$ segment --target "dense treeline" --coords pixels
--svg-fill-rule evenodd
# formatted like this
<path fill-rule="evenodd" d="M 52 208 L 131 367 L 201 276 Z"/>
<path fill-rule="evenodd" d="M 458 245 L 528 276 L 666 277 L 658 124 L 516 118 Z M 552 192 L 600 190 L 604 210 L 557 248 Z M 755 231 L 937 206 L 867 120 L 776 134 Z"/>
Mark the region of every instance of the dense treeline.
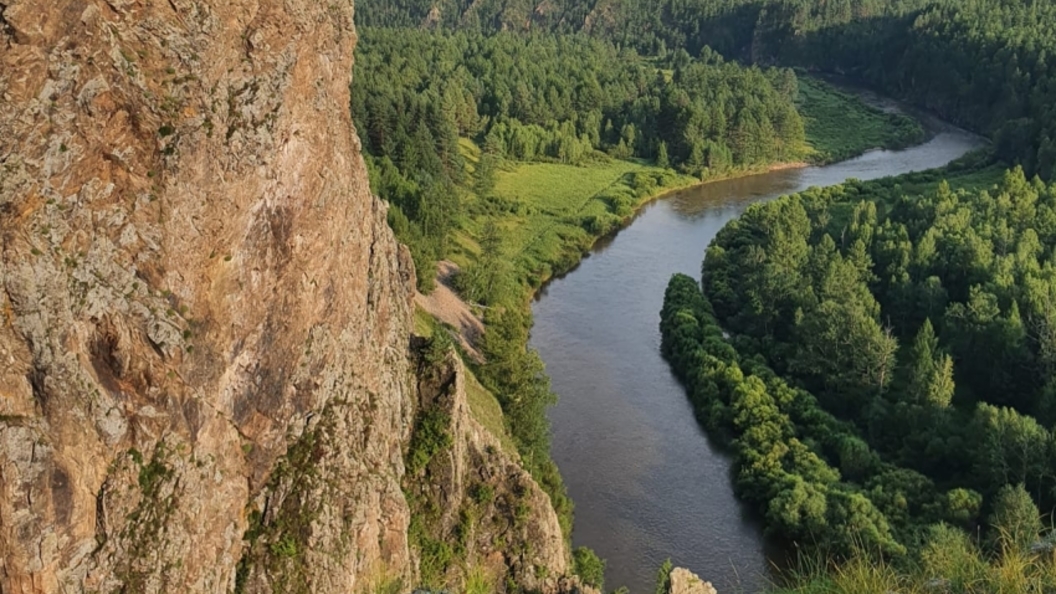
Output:
<path fill-rule="evenodd" d="M 691 279 L 673 279 L 663 313 L 664 351 L 685 382 L 704 422 L 737 438 L 740 493 L 765 509 L 769 525 L 782 535 L 847 553 L 848 533 L 877 550 L 892 552 L 914 544 L 928 525 L 941 521 L 970 529 L 1008 487 L 1020 485 L 1044 511 L 1056 505 L 1056 440 L 1050 428 L 1056 420 L 1056 258 L 1056 187 L 1029 180 L 1020 169 L 1009 172 L 1001 184 L 986 191 L 953 190 L 943 181 L 921 196 L 908 195 L 898 179 L 814 189 L 753 208 L 718 234 L 703 265 L 704 295 Z M 831 500 L 835 491 L 856 494 L 863 517 L 848 519 Z"/>
<path fill-rule="evenodd" d="M 710 249 L 703 268 L 705 288 L 724 327 L 745 339 L 741 347 L 763 354 L 781 374 L 792 377 L 815 393 L 826 408 L 856 423 L 873 444 L 891 458 L 942 481 L 968 485 L 989 496 L 1009 482 L 1025 482 L 1045 509 L 1053 507 L 1056 460 L 1048 428 L 1056 421 L 1056 266 L 1056 193 L 1050 185 L 1027 180 L 1018 168 L 990 191 L 951 191 L 946 183 L 924 196 L 906 196 L 894 182 L 870 185 L 849 184 L 805 193 L 751 210 L 721 232 Z"/>
<path fill-rule="evenodd" d="M 513 30 L 582 31 L 649 54 L 662 56 L 682 48 L 695 56 L 707 46 L 725 55 L 758 63 L 779 63 L 847 74 L 940 113 L 943 117 L 994 137 L 1000 156 L 1021 163 L 1028 173 L 1050 178 L 1056 165 L 1056 74 L 1050 64 L 1056 45 L 1056 6 L 1050 2 L 1003 0 L 839 0 L 823 2 L 808 0 L 628 0 L 583 2 L 576 0 L 485 0 L 481 2 L 408 0 L 394 3 L 370 0 L 361 11 L 361 22 L 406 26 L 434 26 L 482 31 Z M 374 10 L 373 4 L 386 4 L 385 10 Z"/>
<path fill-rule="evenodd" d="M 794 105 L 798 81 L 790 70 L 761 70 L 728 63 L 712 51 L 695 60 L 683 53 L 661 63 L 646 61 L 633 52 L 581 36 L 445 35 L 409 31 L 368 29 L 362 32 L 352 106 L 368 152 L 376 157 L 389 156 L 402 170 L 423 169 L 435 175 L 442 170 L 455 177 L 460 173 L 457 142 L 459 136 L 479 139 L 487 151 L 518 160 L 550 159 L 574 164 L 591 158 L 593 150 L 604 150 L 622 157 L 657 158 L 665 144 L 669 163 L 674 166 L 722 168 L 797 156 L 803 147 L 803 126 Z"/>
<path fill-rule="evenodd" d="M 944 520 L 970 528 L 978 517 L 982 496 L 964 488 L 942 493 L 927 476 L 883 461 L 859 436 L 853 426 L 843 423 L 822 409 L 812 395 L 781 380 L 759 358 L 742 358 L 726 339 L 696 281 L 678 274 L 668 287 L 661 316 L 662 350 L 685 385 L 699 417 L 712 434 L 730 437 L 736 453 L 736 493 L 764 513 L 768 531 L 807 547 L 818 547 L 831 554 L 848 555 L 861 547 L 890 554 L 903 554 L 921 526 Z"/>
<path fill-rule="evenodd" d="M 494 186 L 496 170 L 504 160 L 525 161 L 540 160 L 580 165 L 597 159 L 641 157 L 697 176 L 802 156 L 805 147 L 803 123 L 795 109 L 798 81 L 792 71 L 746 68 L 724 61 L 713 52 L 692 60 L 684 53 L 662 63 L 651 62 L 607 43 L 579 36 L 445 35 L 414 31 L 363 29 L 351 107 L 365 148 L 373 190 L 391 203 L 390 222 L 399 237 L 410 246 L 418 265 L 420 284 L 428 287 L 435 272 L 434 262 L 446 254 L 448 239 L 462 211 L 460 196 L 468 191 L 487 196 Z M 474 139 L 485 152 L 470 176 L 459 146 L 459 138 Z"/>
<path fill-rule="evenodd" d="M 892 2 L 880 13 L 849 12 L 838 18 L 817 18 L 805 4 L 786 4 L 759 17 L 753 50 L 757 58 L 846 73 L 939 113 L 943 117 L 991 136 L 1001 157 L 1021 163 L 1028 173 L 1051 178 L 1056 160 L 1056 111 L 1056 73 L 1049 63 L 1056 48 L 1056 6 L 1050 2 L 1022 2 L 1010 0 L 940 0 L 929 2 Z"/>
<path fill-rule="evenodd" d="M 554 31 L 564 33 L 584 32 L 651 54 L 662 54 L 670 50 L 684 49 L 696 55 L 705 45 L 732 57 L 739 57 L 751 48 L 759 22 L 770 22 L 766 15 L 775 14 L 800 28 L 847 22 L 851 19 L 884 14 L 902 14 L 925 5 L 924 0 L 842 0 L 820 3 L 810 0 L 769 1 L 765 0 L 546 0 L 362 0 L 357 17 L 361 25 L 390 27 L 435 28 L 491 33 L 502 31 Z M 794 16 L 795 20 L 783 18 L 786 14 Z"/>

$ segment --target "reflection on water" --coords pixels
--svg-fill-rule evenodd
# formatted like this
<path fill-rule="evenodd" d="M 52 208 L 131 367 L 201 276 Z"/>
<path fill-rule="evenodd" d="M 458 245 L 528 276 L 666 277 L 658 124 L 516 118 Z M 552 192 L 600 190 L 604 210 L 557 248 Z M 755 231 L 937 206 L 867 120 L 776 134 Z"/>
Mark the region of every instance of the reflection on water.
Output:
<path fill-rule="evenodd" d="M 543 290 L 534 306 L 535 320 L 531 343 L 542 355 L 561 401 L 551 411 L 554 456 L 577 506 L 573 544 L 590 546 L 608 561 L 607 588 L 626 585 L 635 593 L 651 591 L 656 570 L 667 557 L 714 582 L 722 593 L 757 591 L 767 579 L 768 559 L 780 559 L 780 552 L 767 547 L 759 526 L 733 496 L 729 458 L 711 444 L 696 422 L 685 394 L 660 356 L 659 314 L 667 281 L 677 271 L 697 277 L 703 252 L 718 230 L 752 203 L 815 186 L 833 185 L 851 177 L 864 180 L 941 166 L 982 144 L 978 137 L 947 127 L 926 144 L 902 152 L 874 151 L 854 160 L 826 167 L 788 170 L 706 185 L 674 194 L 647 207 L 628 229 L 603 242 L 576 270 Z"/>

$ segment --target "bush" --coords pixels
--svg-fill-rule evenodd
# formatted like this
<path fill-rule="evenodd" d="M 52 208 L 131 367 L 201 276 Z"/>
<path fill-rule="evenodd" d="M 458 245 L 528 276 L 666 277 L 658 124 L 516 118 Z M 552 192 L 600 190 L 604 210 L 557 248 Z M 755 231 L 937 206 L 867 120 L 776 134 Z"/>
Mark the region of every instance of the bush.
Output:
<path fill-rule="evenodd" d="M 449 448 L 453 443 L 450 431 L 451 417 L 445 412 L 435 407 L 419 412 L 415 425 L 406 459 L 408 474 L 416 475 L 426 468 L 435 455 Z M 440 335 L 446 334 L 443 330 Z"/>
<path fill-rule="evenodd" d="M 603 590 L 605 562 L 597 556 L 593 550 L 587 547 L 577 547 L 573 552 L 574 572 L 586 584 L 594 587 L 599 590 Z"/>
<path fill-rule="evenodd" d="M 619 222 L 618 218 L 613 217 L 610 215 L 591 215 L 583 217 L 581 221 L 581 227 L 586 231 L 593 236 L 602 236 L 608 234 L 617 226 Z"/>
<path fill-rule="evenodd" d="M 634 203 L 633 199 L 625 195 L 619 194 L 610 198 L 610 206 L 613 213 L 619 217 L 627 217 L 634 213 Z"/>

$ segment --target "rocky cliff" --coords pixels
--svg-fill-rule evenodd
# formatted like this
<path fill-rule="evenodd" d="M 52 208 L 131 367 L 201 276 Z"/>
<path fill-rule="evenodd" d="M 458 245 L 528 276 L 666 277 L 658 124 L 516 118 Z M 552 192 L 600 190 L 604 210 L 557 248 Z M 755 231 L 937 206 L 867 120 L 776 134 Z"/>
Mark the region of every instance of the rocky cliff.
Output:
<path fill-rule="evenodd" d="M 515 454 L 504 451 L 500 440 L 475 419 L 467 398 L 465 367 L 453 352 L 426 354 L 421 361 L 418 375 L 419 410 L 409 453 L 405 488 L 413 513 L 411 540 L 420 555 L 422 579 L 427 584 L 460 583 L 466 567 L 477 569 L 482 579 L 497 590 L 505 587 L 505 579 L 528 591 L 555 590 L 557 578 L 568 571 L 568 558 L 559 521 L 547 495 L 521 466 Z M 457 563 L 440 563 L 444 558 L 457 559 Z"/>
<path fill-rule="evenodd" d="M 710 582 L 705 581 L 695 574 L 684 568 L 674 568 L 670 573 L 668 577 L 668 594 L 718 594 Z"/>
<path fill-rule="evenodd" d="M 385 206 L 371 196 L 348 107 L 354 33 L 351 0 L 0 0 L 0 592 L 370 592 L 414 584 L 420 575 L 418 542 L 408 543 L 413 511 L 404 492 L 429 495 L 428 473 L 406 475 L 405 462 L 422 409 L 439 391 L 422 396 L 409 348 L 412 263 L 387 228 Z M 453 489 L 514 477 L 517 493 L 536 494 L 509 540 L 467 539 L 472 556 L 498 564 L 499 579 L 530 576 L 557 577 L 567 566 L 565 543 L 553 535 L 553 511 L 511 458 L 489 459 L 487 438 L 452 440 Z M 531 548 L 532 555 L 494 555 L 499 545 Z"/>

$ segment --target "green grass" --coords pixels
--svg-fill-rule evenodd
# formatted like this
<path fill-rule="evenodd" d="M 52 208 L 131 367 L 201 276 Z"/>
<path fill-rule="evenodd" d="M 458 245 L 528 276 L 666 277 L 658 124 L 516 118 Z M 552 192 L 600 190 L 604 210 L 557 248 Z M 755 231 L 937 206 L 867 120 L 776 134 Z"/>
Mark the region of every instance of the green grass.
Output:
<path fill-rule="evenodd" d="M 496 591 L 494 580 L 483 567 L 472 567 L 468 572 L 464 590 L 465 594 L 491 594 Z"/>
<path fill-rule="evenodd" d="M 431 338 L 435 322 L 430 314 L 424 310 L 416 306 L 414 314 L 414 334 L 426 338 Z"/>
<path fill-rule="evenodd" d="M 829 163 L 850 158 L 874 148 L 899 149 L 917 144 L 925 140 L 926 134 L 920 123 L 907 115 L 887 113 L 866 103 L 855 95 L 843 92 L 823 81 L 800 75 L 799 80 L 799 99 L 797 106 L 804 121 L 807 142 L 811 149 L 810 160 L 819 163 Z"/>
<path fill-rule="evenodd" d="M 503 232 L 504 252 L 514 264 L 521 284 L 536 286 L 554 274 L 568 269 L 578 261 L 598 237 L 612 231 L 643 202 L 665 190 L 700 183 L 695 178 L 684 176 L 640 162 L 600 159 L 586 167 L 551 163 L 516 163 L 499 172 L 493 196 L 485 199 L 470 194 L 467 200 L 467 216 L 460 231 L 454 234 L 454 249 L 450 257 L 463 266 L 476 259 L 479 249 L 475 239 L 489 220 L 495 221 Z M 473 147 L 463 141 L 464 152 L 469 162 Z M 641 182 L 634 184 L 635 173 Z"/>
<path fill-rule="evenodd" d="M 516 447 L 504 424 L 504 417 L 500 404 L 493 394 L 481 385 L 473 373 L 467 370 L 465 387 L 467 396 L 473 417 L 499 440 L 503 450 L 511 455 L 517 451 Z"/>
<path fill-rule="evenodd" d="M 773 592 L 783 594 L 886 594 L 890 592 L 909 593 L 919 591 L 915 588 L 906 588 L 912 584 L 903 576 L 898 574 L 890 565 L 861 558 L 855 558 L 840 565 L 829 567 L 820 564 L 794 576 L 793 581 L 798 585 L 788 589 L 778 589 Z"/>
<path fill-rule="evenodd" d="M 809 562 L 786 577 L 789 585 L 770 589 L 770 594 L 935 594 L 1017 594 L 1029 592 L 1051 592 L 1056 585 L 1056 568 L 1050 553 L 1034 554 L 1017 551 L 1007 551 L 1002 555 L 987 557 L 971 544 L 968 536 L 963 534 L 962 543 L 944 542 L 949 548 L 931 546 L 924 554 L 924 558 L 899 567 L 861 553 L 841 562 Z"/>
<path fill-rule="evenodd" d="M 473 141 L 467 138 L 459 138 L 459 153 L 464 158 L 465 164 L 465 169 L 467 174 L 471 175 L 476 172 L 476 167 L 480 160 L 481 150 Z"/>

